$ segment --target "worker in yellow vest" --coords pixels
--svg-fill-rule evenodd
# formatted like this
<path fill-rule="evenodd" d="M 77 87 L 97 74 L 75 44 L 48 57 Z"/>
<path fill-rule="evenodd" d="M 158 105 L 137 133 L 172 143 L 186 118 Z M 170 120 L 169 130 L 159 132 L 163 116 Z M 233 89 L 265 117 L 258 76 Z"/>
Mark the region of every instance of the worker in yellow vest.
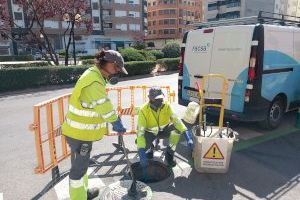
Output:
<path fill-rule="evenodd" d="M 115 111 L 111 102 L 106 93 L 106 83 L 115 84 L 118 82 L 118 74 L 122 72 L 123 73 L 128 74 L 124 66 L 124 60 L 119 52 L 111 50 L 105 51 L 103 50 L 95 55 L 95 59 L 96 61 L 95 66 L 88 69 L 84 72 L 77 82 L 70 98 L 68 112 L 66 115 L 65 121 L 62 126 L 62 132 L 65 136 L 71 150 L 71 167 L 69 177 L 69 191 L 71 200 L 81 200 L 92 199 L 99 195 L 99 190 L 95 188 L 91 189 L 88 189 L 88 181 L 87 170 L 89 165 L 90 153 L 92 149 L 92 145 L 93 141 L 101 140 L 108 131 L 107 127 L 107 123 L 111 123 L 114 128 L 112 129 L 120 134 L 127 132 L 120 119 Z"/>
<path fill-rule="evenodd" d="M 143 168 L 147 167 L 148 163 L 148 159 L 153 159 L 153 142 L 156 138 L 161 139 L 169 138 L 169 144 L 166 150 L 165 159 L 170 167 L 174 167 L 176 164 L 174 157 L 175 150 L 178 143 L 182 134 L 186 133 L 187 129 L 186 127 L 179 117 L 176 116 L 168 102 L 164 102 L 164 95 L 162 91 L 159 87 L 152 87 L 149 91 L 149 102 L 142 106 L 139 112 L 138 118 L 137 133 L 137 139 L 136 141 L 138 149 L 138 153 L 140 158 L 140 163 Z"/>

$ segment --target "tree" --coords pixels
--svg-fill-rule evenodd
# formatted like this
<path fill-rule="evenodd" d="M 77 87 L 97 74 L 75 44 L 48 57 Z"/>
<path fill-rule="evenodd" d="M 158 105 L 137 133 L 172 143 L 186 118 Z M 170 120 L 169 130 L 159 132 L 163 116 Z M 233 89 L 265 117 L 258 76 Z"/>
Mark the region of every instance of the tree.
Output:
<path fill-rule="evenodd" d="M 12 22 L 9 15 L 7 8 L 7 0 L 0 0 L 0 36 L 5 39 L 8 39 L 10 36 L 11 26 Z"/>
<path fill-rule="evenodd" d="M 69 49 L 72 41 L 73 51 L 73 55 L 75 66 L 76 64 L 76 57 L 75 36 L 75 27 L 85 26 L 88 32 L 92 31 L 92 20 L 87 16 L 86 12 L 89 8 L 88 2 L 84 0 L 64 0 L 60 12 L 61 17 L 62 15 L 62 20 L 68 23 L 68 25 L 64 33 L 65 56 L 65 63 L 66 67 L 68 64 L 69 54 Z M 66 42 L 66 35 L 68 35 L 68 42 Z"/>
<path fill-rule="evenodd" d="M 91 24 L 87 19 L 82 20 L 81 14 L 86 13 L 87 5 L 85 0 L 15 0 L 14 2 L 22 8 L 26 17 L 26 29 L 23 27 L 21 27 L 13 21 L 13 18 L 3 11 L 0 10 L 2 24 L 1 27 L 1 35 L 6 36 L 6 37 L 10 35 L 7 26 L 11 28 L 12 35 L 11 37 L 13 41 L 16 41 L 14 37 L 16 30 L 25 30 L 22 35 L 22 41 L 32 48 L 38 49 L 48 62 L 52 61 L 55 65 L 59 65 L 58 57 L 54 49 L 49 36 L 49 33 L 45 27 L 45 20 L 63 20 L 63 16 L 68 15 L 69 25 L 70 25 L 65 32 L 65 34 L 69 33 L 68 34 L 73 37 L 69 37 L 68 48 L 69 48 L 72 39 L 73 41 L 73 50 L 75 53 L 75 46 L 74 29 L 75 25 L 80 26 L 82 22 L 86 22 L 86 25 L 90 30 Z M 5 0 L 1 0 L 1 8 L 4 6 Z"/>

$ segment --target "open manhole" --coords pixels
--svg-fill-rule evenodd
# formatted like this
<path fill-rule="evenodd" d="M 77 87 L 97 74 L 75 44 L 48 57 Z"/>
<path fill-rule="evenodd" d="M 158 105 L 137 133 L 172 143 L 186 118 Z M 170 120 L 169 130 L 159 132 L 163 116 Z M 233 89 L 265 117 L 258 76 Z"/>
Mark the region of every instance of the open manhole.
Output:
<path fill-rule="evenodd" d="M 146 183 L 154 183 L 162 181 L 166 179 L 170 176 L 171 173 L 169 169 L 166 165 L 161 162 L 152 160 L 149 160 L 149 163 L 147 169 L 144 171 L 139 162 L 136 162 L 131 165 L 134 176 L 136 180 Z"/>

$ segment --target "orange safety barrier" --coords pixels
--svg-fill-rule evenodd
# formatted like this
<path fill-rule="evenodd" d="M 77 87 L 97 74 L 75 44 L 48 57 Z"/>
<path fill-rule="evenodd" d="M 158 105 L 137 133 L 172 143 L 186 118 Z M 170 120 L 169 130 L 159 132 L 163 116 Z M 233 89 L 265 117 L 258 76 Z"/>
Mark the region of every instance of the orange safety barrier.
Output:
<path fill-rule="evenodd" d="M 32 124 L 30 124 L 29 129 L 34 132 L 35 140 L 35 145 L 37 161 L 37 165 L 34 172 L 42 174 L 53 168 L 57 168 L 58 164 L 69 156 L 70 152 L 65 137 L 61 133 L 61 125 L 63 124 L 67 106 L 71 94 L 66 94 L 35 105 L 33 106 L 34 120 Z M 121 87 L 107 88 L 108 95 L 113 92 L 117 92 L 117 111 L 120 117 L 125 116 L 130 116 L 131 131 L 130 130 L 123 134 L 132 134 L 136 133 L 135 126 L 135 115 L 138 113 L 139 107 L 136 107 L 135 95 L 137 94 L 137 90 L 141 90 L 142 94 L 142 103 L 147 102 L 147 93 L 150 88 L 149 86 L 129 86 L 127 87 Z M 175 93 L 170 91 L 170 86 L 160 86 L 165 91 L 166 97 L 169 102 L 175 102 Z M 122 102 L 123 98 L 122 95 L 126 91 L 130 93 L 129 105 L 123 107 Z M 117 134 L 109 130 L 108 136 L 113 136 Z"/>

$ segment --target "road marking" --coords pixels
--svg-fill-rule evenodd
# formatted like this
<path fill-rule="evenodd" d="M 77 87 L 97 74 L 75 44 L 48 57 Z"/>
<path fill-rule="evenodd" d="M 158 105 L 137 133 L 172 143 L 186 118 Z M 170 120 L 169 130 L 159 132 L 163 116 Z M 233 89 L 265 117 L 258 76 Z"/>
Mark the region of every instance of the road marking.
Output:
<path fill-rule="evenodd" d="M 0 200 L 3 200 L 3 193 L 0 193 Z"/>

